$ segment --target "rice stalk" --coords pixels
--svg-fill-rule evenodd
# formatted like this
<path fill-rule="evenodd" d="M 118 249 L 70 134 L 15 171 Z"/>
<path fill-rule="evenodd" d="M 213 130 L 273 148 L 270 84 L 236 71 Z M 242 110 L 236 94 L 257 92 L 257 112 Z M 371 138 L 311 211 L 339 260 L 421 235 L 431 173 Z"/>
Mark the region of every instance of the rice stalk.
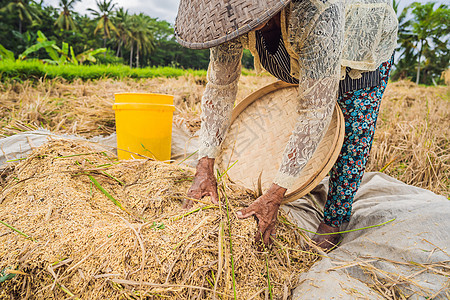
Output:
<path fill-rule="evenodd" d="M 215 205 L 209 205 L 205 206 L 199 207 L 188 212 L 184 214 L 177 216 L 173 218 L 172 217 L 172 221 L 176 221 L 194 213 L 198 212 L 199 211 L 207 210 L 208 209 L 217 208 L 217 206 Z"/>
<path fill-rule="evenodd" d="M 224 231 L 225 225 L 223 221 L 221 221 L 219 225 L 218 244 L 218 262 L 217 273 L 214 284 L 214 292 L 213 296 L 215 299 L 216 295 L 217 287 L 221 274 L 223 270 L 223 265 L 224 255 L 223 251 L 224 245 Z"/>
<path fill-rule="evenodd" d="M 141 145 L 143 149 L 151 154 L 153 159 L 159 160 L 156 156 L 152 151 L 148 149 L 141 143 Z"/>
<path fill-rule="evenodd" d="M 28 235 L 8 224 L 0 220 L 0 223 L 14 231 L 19 234 L 25 237 L 25 238 L 35 242 L 37 242 L 37 240 Z"/>
<path fill-rule="evenodd" d="M 208 291 L 214 291 L 211 289 L 199 286 L 175 284 L 160 284 L 148 282 L 139 282 L 130 280 L 118 279 L 110 279 L 110 281 L 120 284 L 122 284 L 134 286 L 142 284 L 142 285 L 147 286 L 155 287 L 170 288 L 172 287 L 177 288 L 183 288 L 196 289 Z M 226 293 L 218 292 L 217 293 L 227 297 L 228 295 Z"/>
<path fill-rule="evenodd" d="M 288 249 L 290 251 L 294 251 L 303 253 L 316 256 L 323 257 L 328 257 L 323 255 L 322 255 L 316 252 L 306 251 L 307 250 L 296 249 L 288 247 L 287 247 L 283 245 L 279 242 L 276 240 L 274 240 L 274 244 L 278 246 L 279 248 L 283 250 L 287 253 Z"/>
<path fill-rule="evenodd" d="M 101 173 L 114 180 L 120 184 L 120 185 L 124 186 L 126 184 L 124 183 L 115 177 L 111 175 L 105 171 L 101 171 Z"/>
<path fill-rule="evenodd" d="M 146 251 L 145 246 L 143 242 L 142 238 L 136 229 L 125 219 L 119 215 L 115 214 L 112 215 L 115 215 L 124 221 L 125 224 L 132 230 L 136 237 L 139 243 L 141 250 L 141 260 L 140 269 L 141 273 L 140 280 L 141 284 L 140 286 L 142 289 L 143 274 L 145 266 L 145 257 Z M 155 257 L 158 262 L 159 260 L 159 259 L 156 255 Z"/>
<path fill-rule="evenodd" d="M 55 285 L 59 288 L 68 295 L 69 295 L 71 299 L 81 300 L 79 299 L 81 298 L 75 297 L 75 296 L 72 292 L 67 289 L 64 285 L 57 284 Z"/>
<path fill-rule="evenodd" d="M 296 226 L 298 225 L 293 224 L 286 219 L 285 217 L 281 216 L 280 217 L 286 225 L 287 224 L 293 226 L 302 231 L 303 231 L 317 235 L 327 235 L 340 234 L 358 231 L 382 226 L 387 224 L 396 220 L 396 218 L 394 218 L 385 222 L 375 225 L 359 228 L 343 231 L 336 232 L 332 233 L 326 233 L 322 234 L 312 231 Z"/>
<path fill-rule="evenodd" d="M 211 203 L 212 202 L 205 201 L 198 199 L 192 198 L 187 196 L 177 197 L 174 196 L 174 198 L 178 198 L 184 200 L 189 200 L 194 202 L 199 203 L 206 205 L 210 205 Z M 179 182 L 181 181 L 176 181 Z"/>
<path fill-rule="evenodd" d="M 30 274 L 17 270 L 14 270 L 10 269 L 5 271 L 7 272 L 5 273 L 10 274 L 21 275 L 26 276 L 30 276 Z"/>
<path fill-rule="evenodd" d="M 394 157 L 394 158 L 390 160 L 387 164 L 380 169 L 379 172 L 381 172 L 381 173 L 385 171 L 397 158 L 398 157 Z"/>
<path fill-rule="evenodd" d="M 120 164 L 122 162 L 118 161 L 120 162 L 116 162 L 110 163 L 102 164 L 95 166 L 98 168 L 105 168 L 110 167 L 114 165 Z"/>
<path fill-rule="evenodd" d="M 73 157 L 84 156 L 96 154 L 104 154 L 102 155 L 107 156 L 106 152 L 104 151 L 100 151 L 102 152 L 98 152 L 82 153 L 69 155 L 63 156 L 58 156 L 53 158 L 56 159 L 69 158 Z"/>
<path fill-rule="evenodd" d="M 233 164 L 228 167 L 221 175 L 220 173 L 217 179 L 218 182 L 226 173 L 227 175 L 227 173 L 238 161 L 237 159 Z"/>
<path fill-rule="evenodd" d="M 25 158 L 21 158 L 9 160 L 6 161 L 7 163 L 20 161 L 28 159 L 25 157 Z"/>
<path fill-rule="evenodd" d="M 187 234 L 183 237 L 181 241 L 177 243 L 161 261 L 161 263 L 165 261 L 176 249 L 180 246 L 196 231 L 205 224 L 210 221 L 211 221 L 211 217 L 208 216 L 203 219 Z"/>
<path fill-rule="evenodd" d="M 129 211 L 123 207 L 121 203 L 117 200 L 107 191 L 103 188 L 100 184 L 93 176 L 86 174 L 93 184 L 109 199 L 118 207 L 125 212 L 130 215 L 132 214 Z"/>
<path fill-rule="evenodd" d="M 180 165 L 181 164 L 187 160 L 199 151 L 197 149 L 196 151 L 192 153 L 181 161 L 176 164 Z"/>
<path fill-rule="evenodd" d="M 234 264 L 233 247 L 231 231 L 231 224 L 229 208 L 229 204 L 228 197 L 226 193 L 225 188 L 224 189 L 222 185 L 222 191 L 226 201 L 226 211 L 228 227 L 229 242 L 230 250 L 231 268 L 232 278 L 232 282 L 234 297 L 234 299 L 237 299 L 236 286 L 235 271 Z M 227 171 L 232 167 L 230 165 L 230 167 Z"/>
<path fill-rule="evenodd" d="M 271 300 L 273 300 L 272 287 L 271 281 L 270 278 L 269 264 L 268 259 L 268 253 L 265 254 L 266 269 L 267 279 L 269 295 Z"/>

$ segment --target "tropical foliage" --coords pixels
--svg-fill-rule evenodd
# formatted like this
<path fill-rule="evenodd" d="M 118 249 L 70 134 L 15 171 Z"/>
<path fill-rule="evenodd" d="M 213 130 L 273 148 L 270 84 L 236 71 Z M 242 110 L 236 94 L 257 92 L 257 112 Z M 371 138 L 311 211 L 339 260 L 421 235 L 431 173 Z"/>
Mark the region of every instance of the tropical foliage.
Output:
<path fill-rule="evenodd" d="M 157 67 L 131 68 L 125 65 L 81 65 L 65 64 L 61 65 L 45 64 L 36 60 L 0 60 L 0 81 L 16 80 L 16 81 L 45 78 L 63 78 L 70 81 L 77 79 L 90 80 L 104 78 L 114 78 L 118 79 L 127 78 L 142 78 L 165 77 L 177 77 L 191 75 L 202 78 L 206 77 L 206 71 L 202 70 L 184 70 L 179 68 L 167 67 Z"/>
<path fill-rule="evenodd" d="M 65 30 L 70 30 L 74 31 L 78 28 L 77 27 L 72 16 L 73 5 L 77 2 L 82 1 L 80 0 L 60 0 L 59 5 L 61 10 L 58 19 L 55 21 L 54 25 L 55 25 L 59 28 Z"/>
<path fill-rule="evenodd" d="M 38 58 L 47 62 L 59 64 L 78 63 L 125 64 L 130 67 L 165 66 L 198 69 L 206 69 L 209 61 L 209 50 L 190 50 L 179 45 L 174 38 L 172 24 L 144 14 L 131 14 L 126 10 L 118 6 L 114 0 L 96 0 L 96 7 L 89 9 L 89 15 L 82 15 L 74 11 L 74 6 L 79 0 L 59 0 L 58 7 L 46 6 L 36 0 L 0 0 L 0 54 L 0 58 L 6 59 L 11 57 L 11 52 L 15 58 Z M 440 76 L 443 71 L 449 68 L 450 54 L 449 50 L 450 24 L 450 12 L 448 5 L 431 2 L 425 3 L 413 2 L 401 11 L 397 11 L 399 22 L 398 48 L 396 52 L 396 62 L 392 79 L 407 78 L 422 84 L 437 84 L 442 82 Z M 245 50 L 243 58 L 243 67 L 253 68 L 253 60 L 249 52 Z M 393 0 L 394 9 L 398 10 L 399 2 L 409 0 Z M 46 36 L 46 41 L 42 41 L 42 36 Z"/>
<path fill-rule="evenodd" d="M 431 2 L 423 4 L 414 2 L 399 13 L 399 47 L 397 51 L 400 55 L 396 64 L 396 69 L 393 74 L 393 79 L 408 78 L 418 83 L 431 84 L 435 84 L 441 81 L 441 73 L 450 67 L 450 52 L 449 48 L 450 28 L 450 10 L 447 5 Z"/>
<path fill-rule="evenodd" d="M 112 21 L 113 12 L 114 12 L 115 3 L 112 3 L 113 0 L 105 0 L 101 1 L 95 1 L 98 7 L 98 11 L 90 8 L 88 9 L 92 14 L 95 18 L 97 24 L 93 34 L 97 34 L 100 30 L 102 32 L 104 44 L 102 44 L 106 47 L 107 38 L 111 38 L 111 30 L 117 33 L 117 29 Z"/>
<path fill-rule="evenodd" d="M 206 69 L 209 61 L 209 50 L 196 51 L 182 47 L 174 40 L 172 24 L 143 14 L 132 14 L 120 7 L 112 0 L 97 0 L 95 8 L 89 9 L 89 15 L 82 15 L 74 11 L 74 6 L 79 0 L 59 0 L 58 7 L 46 6 L 33 0 L 0 0 L 0 43 L 4 48 L 13 52 L 16 58 L 25 51 L 38 43 L 38 31 L 45 35 L 49 41 L 54 41 L 54 45 L 60 45 L 62 52 L 65 44 L 70 45 L 75 53 L 84 53 L 93 49 L 106 48 L 101 56 L 96 56 L 96 63 L 113 64 L 127 64 L 131 67 L 162 66 L 172 66 L 197 69 Z M 49 54 L 45 47 L 34 46 L 37 50 L 27 53 L 27 58 L 49 59 Z"/>

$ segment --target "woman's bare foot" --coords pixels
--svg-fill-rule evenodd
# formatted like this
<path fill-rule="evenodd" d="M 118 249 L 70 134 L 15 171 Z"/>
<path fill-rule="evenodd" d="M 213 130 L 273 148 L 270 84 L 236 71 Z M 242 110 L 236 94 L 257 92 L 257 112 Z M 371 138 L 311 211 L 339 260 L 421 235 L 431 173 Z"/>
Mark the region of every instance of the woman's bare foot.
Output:
<path fill-rule="evenodd" d="M 312 239 L 315 243 L 325 251 L 329 251 L 336 247 L 339 241 L 340 241 L 341 235 L 339 234 L 317 235 L 316 233 Z M 339 227 L 333 227 L 328 225 L 323 222 L 321 222 L 316 232 L 320 234 L 333 233 L 338 232 L 340 231 Z"/>

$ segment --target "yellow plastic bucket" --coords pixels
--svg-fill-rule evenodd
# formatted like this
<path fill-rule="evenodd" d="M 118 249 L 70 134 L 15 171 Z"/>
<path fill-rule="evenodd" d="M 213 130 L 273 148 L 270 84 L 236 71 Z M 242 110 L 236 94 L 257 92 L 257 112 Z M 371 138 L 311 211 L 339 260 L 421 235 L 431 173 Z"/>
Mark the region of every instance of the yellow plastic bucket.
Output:
<path fill-rule="evenodd" d="M 112 106 L 115 112 L 118 154 L 119 159 L 123 159 L 142 158 L 138 154 L 158 160 L 162 161 L 171 159 L 171 142 L 173 113 L 175 109 L 173 103 L 173 96 L 160 94 L 142 93 L 119 93 L 115 95 L 115 104 Z"/>

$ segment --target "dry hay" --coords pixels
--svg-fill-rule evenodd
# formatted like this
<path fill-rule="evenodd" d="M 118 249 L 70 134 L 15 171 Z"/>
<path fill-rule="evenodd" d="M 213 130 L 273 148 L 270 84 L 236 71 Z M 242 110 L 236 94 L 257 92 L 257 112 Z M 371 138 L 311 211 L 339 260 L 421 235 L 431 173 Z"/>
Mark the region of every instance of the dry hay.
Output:
<path fill-rule="evenodd" d="M 444 71 L 443 71 L 441 75 L 441 79 L 444 80 L 445 84 L 448 86 L 450 86 L 450 68 L 449 68 Z"/>
<path fill-rule="evenodd" d="M 381 171 L 408 184 L 427 189 L 439 194 L 450 197 L 450 145 L 449 141 L 450 133 L 450 88 L 445 86 L 433 87 L 422 87 L 408 81 L 389 83 L 382 101 L 370 159 L 367 167 L 367 171 Z"/>
<path fill-rule="evenodd" d="M 114 92 L 149 92 L 175 94 L 175 104 L 177 108 L 175 115 L 176 122 L 185 123 L 194 133 L 199 127 L 200 102 L 205 84 L 205 78 L 196 78 L 187 76 L 178 78 L 159 78 L 138 80 L 126 79 L 119 81 L 109 79 L 83 82 L 79 80 L 70 83 L 63 80 L 44 80 L 36 84 L 29 81 L 22 83 L 0 83 L 0 135 L 8 136 L 18 132 L 32 129 L 40 126 L 56 133 L 74 133 L 87 137 L 99 135 L 107 135 L 115 131 L 114 113 L 111 108 Z M 374 142 L 367 171 L 382 171 L 395 178 L 410 184 L 428 189 L 439 194 L 450 196 L 450 158 L 448 136 L 450 136 L 449 95 L 449 86 L 426 87 L 420 86 L 408 81 L 389 83 L 381 105 Z M 241 76 L 239 86 L 237 99 L 242 99 L 250 93 L 274 81 L 272 76 Z"/>
<path fill-rule="evenodd" d="M 63 79 L 46 80 L 42 78 L 39 82 L 27 81 L 23 83 L 10 82 L 0 83 L 0 136 L 8 136 L 18 132 L 43 127 L 53 132 L 72 134 L 74 133 L 86 137 L 91 137 L 99 135 L 108 135 L 115 132 L 114 112 L 112 108 L 115 93 L 129 92 L 158 93 L 174 95 L 174 103 L 176 107 L 175 118 L 186 122 L 191 131 L 196 131 L 200 125 L 200 102 L 206 82 L 206 78 L 198 78 L 191 75 L 177 78 L 158 78 L 134 80 L 130 79 L 117 80 L 107 79 L 92 81 L 76 80 L 72 82 L 68 82 Z M 269 76 L 252 76 L 241 76 L 237 98 L 242 99 L 252 92 L 275 80 Z"/>
<path fill-rule="evenodd" d="M 289 224 L 279 224 L 276 241 L 271 250 L 263 253 L 256 251 L 254 243 L 256 224 L 253 219 L 239 220 L 234 216 L 238 208 L 249 204 L 255 199 L 252 193 L 222 180 L 220 184 L 222 207 L 215 206 L 206 201 L 186 211 L 180 206 L 193 177 L 193 170 L 175 164 L 171 165 L 149 160 L 119 161 L 111 154 L 90 143 L 61 140 L 51 142 L 34 151 L 28 158 L 19 163 L 2 188 L 0 196 L 0 219 L 35 240 L 30 240 L 0 224 L 0 270 L 14 272 L 17 276 L 0 284 L 0 298 L 55 298 L 110 299 L 115 298 L 132 299 L 154 296 L 180 299 L 195 298 L 232 298 L 234 279 L 238 299 L 261 299 L 269 296 L 269 276 L 271 289 L 276 299 L 286 298 L 289 290 L 297 285 L 300 273 L 305 271 L 318 259 L 318 255 L 301 251 L 303 240 L 302 233 Z M 123 207 L 123 211 L 98 189 L 88 174 Z M 229 220 L 225 195 L 229 196 Z"/>

